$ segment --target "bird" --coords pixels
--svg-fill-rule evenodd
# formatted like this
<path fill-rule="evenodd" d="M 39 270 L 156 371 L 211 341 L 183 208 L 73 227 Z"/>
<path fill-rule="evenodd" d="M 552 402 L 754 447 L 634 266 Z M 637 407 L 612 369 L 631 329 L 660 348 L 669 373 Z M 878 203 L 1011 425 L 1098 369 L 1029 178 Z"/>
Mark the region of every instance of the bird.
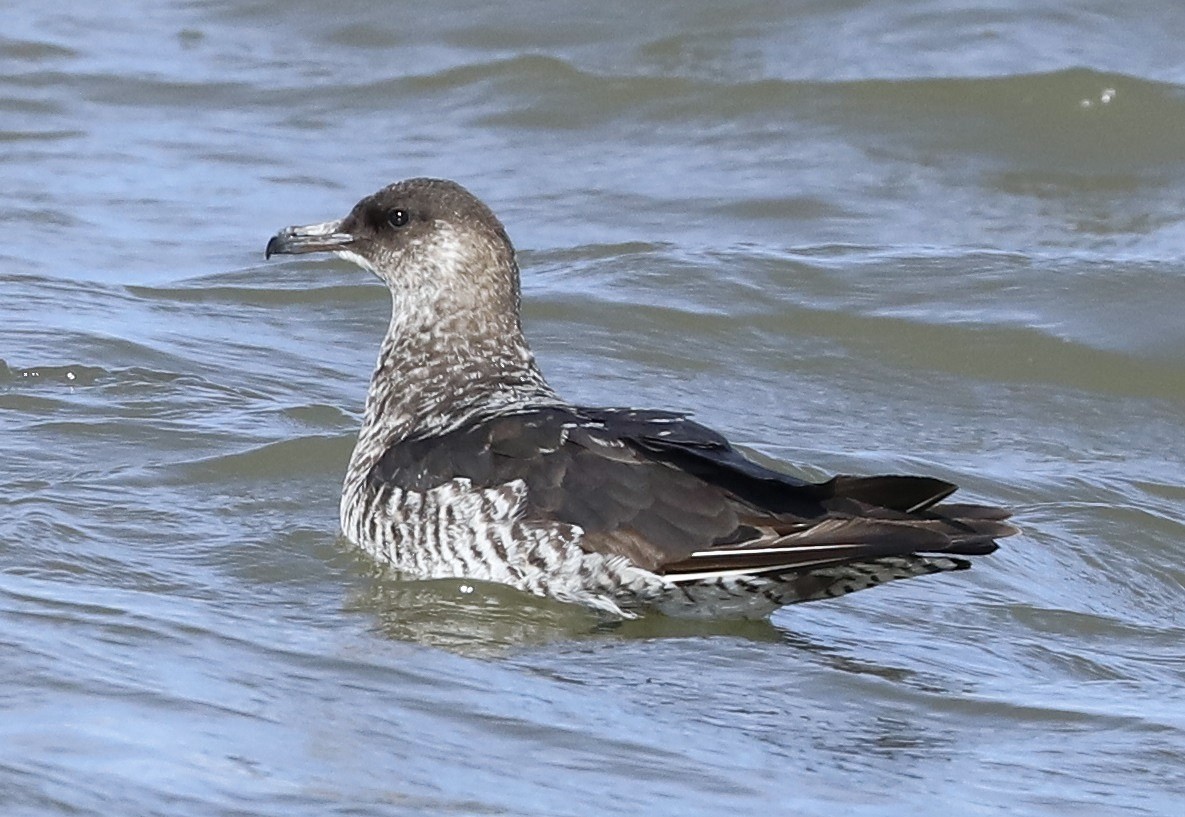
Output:
<path fill-rule="evenodd" d="M 331 253 L 372 273 L 389 288 L 393 309 L 366 398 L 361 429 L 347 467 L 340 500 L 340 531 L 355 545 L 407 578 L 498 582 L 623 620 L 650 613 L 699 618 L 763 618 L 784 605 L 833 598 L 900 579 L 968 568 L 969 558 L 995 552 L 997 539 L 1017 533 L 1003 507 L 945 502 L 957 485 L 925 475 L 838 476 L 814 483 L 759 464 L 683 411 L 579 406 L 563 399 L 545 379 L 522 331 L 520 271 L 508 232 L 490 208 L 456 181 L 416 177 L 391 184 L 360 200 L 343 219 L 284 228 L 268 240 L 264 259 L 280 254 Z"/>

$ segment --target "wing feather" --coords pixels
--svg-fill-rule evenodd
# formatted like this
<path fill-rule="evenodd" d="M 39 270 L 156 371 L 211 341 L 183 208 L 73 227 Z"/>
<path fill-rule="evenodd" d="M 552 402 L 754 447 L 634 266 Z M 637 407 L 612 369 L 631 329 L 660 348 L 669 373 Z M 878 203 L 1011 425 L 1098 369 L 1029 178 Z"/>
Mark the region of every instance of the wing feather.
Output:
<path fill-rule="evenodd" d="M 422 490 L 462 476 L 486 487 L 521 479 L 527 486 L 528 515 L 537 521 L 578 525 L 584 532 L 581 545 L 592 552 L 624 556 L 639 565 L 683 582 L 713 576 L 796 572 L 884 557 L 921 553 L 980 555 L 996 549 L 994 538 L 1015 533 L 1003 509 L 967 504 L 939 504 L 957 489 L 952 483 L 923 476 L 839 476 L 822 483 L 810 483 L 750 461 L 717 433 L 676 413 L 622 409 L 547 408 L 490 418 L 439 437 L 403 442 L 391 448 L 372 470 L 371 481 Z"/>

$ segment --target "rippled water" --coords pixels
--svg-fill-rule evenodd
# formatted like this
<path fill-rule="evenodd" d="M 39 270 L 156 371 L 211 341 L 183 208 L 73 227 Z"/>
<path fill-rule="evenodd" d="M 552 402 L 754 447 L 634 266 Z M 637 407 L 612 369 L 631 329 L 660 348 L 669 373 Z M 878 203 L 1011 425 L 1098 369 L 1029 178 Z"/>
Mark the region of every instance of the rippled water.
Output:
<path fill-rule="evenodd" d="M 255 1 L 54 7 L 20 1 L 0 9 L 0 430 L 0 798 L 4 815 L 421 814 L 1177 814 L 1185 791 L 1185 319 L 1185 68 L 1181 4 L 882 2 L 430 5 Z M 456 177 L 500 213 L 521 250 L 528 331 L 552 383 L 577 401 L 689 409 L 755 452 L 808 474 L 912 470 L 958 481 L 972 498 L 1012 505 L 1025 532 L 970 571 L 777 612 L 770 622 L 697 624 L 654 618 L 606 628 L 584 612 L 494 588 L 396 581 L 336 538 L 336 495 L 388 307 L 381 287 L 337 261 L 262 262 L 263 244 L 278 227 L 341 216 L 364 193 L 411 174 Z"/>

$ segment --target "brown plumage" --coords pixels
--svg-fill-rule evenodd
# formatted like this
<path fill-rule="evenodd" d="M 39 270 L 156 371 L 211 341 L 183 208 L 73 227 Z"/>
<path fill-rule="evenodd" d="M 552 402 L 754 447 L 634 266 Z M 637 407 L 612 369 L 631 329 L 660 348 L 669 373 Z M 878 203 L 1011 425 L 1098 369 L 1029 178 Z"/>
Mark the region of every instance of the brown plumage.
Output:
<path fill-rule="evenodd" d="M 520 329 L 518 268 L 503 225 L 482 203 L 452 181 L 417 179 L 392 185 L 363 200 L 341 221 L 286 229 L 269 241 L 268 254 L 332 251 L 374 272 L 392 290 L 393 314 L 368 397 L 366 415 L 342 492 L 342 526 L 347 535 L 374 555 L 415 576 L 489 579 L 622 614 L 648 606 L 674 613 L 762 615 L 781 604 L 835 596 L 894 579 L 968 567 L 966 558 L 995 551 L 995 539 L 1015 532 L 1001 508 L 943 503 L 957 488 L 943 480 L 911 476 L 837 477 L 822 483 L 808 483 L 752 462 L 714 431 L 671 412 L 575 407 L 558 397 L 541 375 Z"/>
<path fill-rule="evenodd" d="M 741 571 L 755 575 L 917 553 L 975 556 L 990 553 L 998 547 L 992 539 L 1015 532 L 1003 510 L 981 506 L 940 504 L 957 486 L 937 479 L 905 476 L 837 477 L 823 483 L 807 483 L 748 460 L 719 435 L 679 414 L 655 411 L 551 407 L 484 419 L 443 435 L 408 441 L 389 449 L 368 475 L 373 486 L 391 484 L 407 490 L 426 491 L 461 475 L 478 487 L 491 487 L 522 479 L 527 486 L 527 516 L 577 525 L 584 531 L 583 547 L 596 553 L 625 556 L 635 565 L 676 580 L 695 574 Z"/>

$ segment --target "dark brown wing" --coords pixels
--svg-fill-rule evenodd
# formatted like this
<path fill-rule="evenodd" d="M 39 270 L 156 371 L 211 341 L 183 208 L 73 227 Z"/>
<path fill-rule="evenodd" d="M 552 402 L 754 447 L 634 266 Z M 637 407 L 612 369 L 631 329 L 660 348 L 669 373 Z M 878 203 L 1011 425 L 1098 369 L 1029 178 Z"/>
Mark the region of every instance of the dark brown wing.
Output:
<path fill-rule="evenodd" d="M 733 448 L 722 436 L 678 414 L 640 410 L 547 408 L 493 418 L 438 437 L 403 442 L 391 448 L 372 471 L 371 480 L 423 491 L 462 476 L 478 486 L 495 486 L 517 479 L 526 482 L 530 517 L 578 525 L 586 532 L 581 543 L 590 551 L 624 556 L 644 568 L 687 579 L 731 573 L 780 573 L 909 553 L 985 554 L 995 549 L 994 537 L 1013 533 L 1002 510 L 977 506 L 935 506 L 956 489 L 951 483 L 925 477 L 838 477 L 823 483 L 809 483 L 755 464 Z"/>

